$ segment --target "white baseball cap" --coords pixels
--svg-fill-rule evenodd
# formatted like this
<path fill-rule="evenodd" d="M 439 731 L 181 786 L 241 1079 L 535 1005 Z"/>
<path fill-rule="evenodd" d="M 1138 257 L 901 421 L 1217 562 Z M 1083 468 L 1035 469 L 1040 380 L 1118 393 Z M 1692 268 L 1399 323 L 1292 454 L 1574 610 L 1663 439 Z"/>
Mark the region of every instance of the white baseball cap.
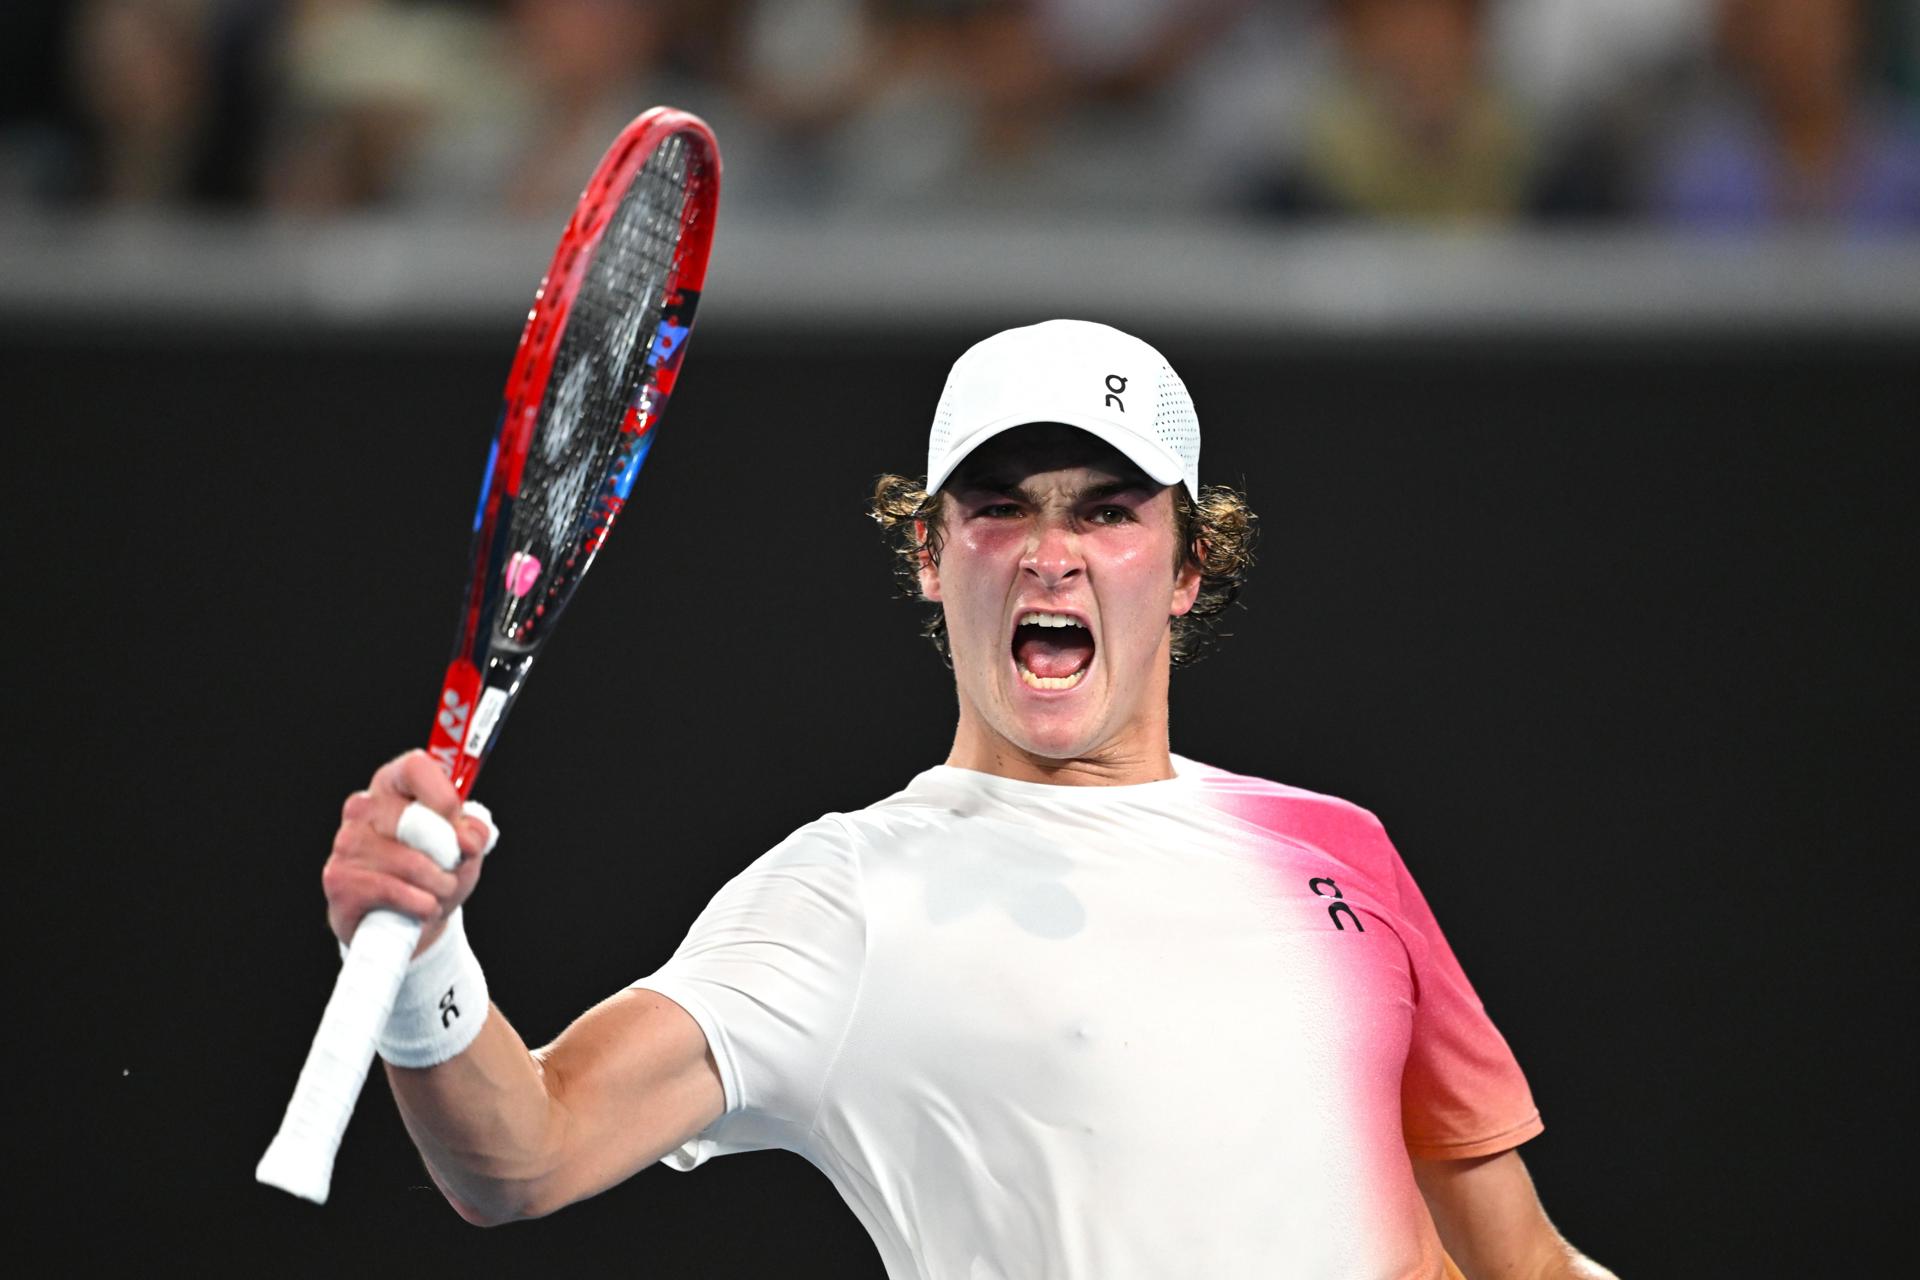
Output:
<path fill-rule="evenodd" d="M 1185 483 L 1190 495 L 1197 496 L 1200 435 L 1197 417 L 1184 384 L 1160 353 L 1143 341 L 1104 324 L 1058 319 L 999 332 L 968 349 L 953 365 L 935 413 L 929 439 L 926 489 L 935 493 L 964 458 L 984 442 L 1012 427 L 1038 423 L 1061 423 L 1087 431 L 1116 448 L 1159 484 Z"/>

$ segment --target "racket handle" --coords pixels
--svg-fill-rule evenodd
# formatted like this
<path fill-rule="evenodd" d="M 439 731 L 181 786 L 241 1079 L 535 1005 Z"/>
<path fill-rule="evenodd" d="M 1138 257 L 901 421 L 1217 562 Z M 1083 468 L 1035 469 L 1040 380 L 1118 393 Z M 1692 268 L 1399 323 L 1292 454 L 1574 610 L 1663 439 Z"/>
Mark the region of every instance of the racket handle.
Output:
<path fill-rule="evenodd" d="M 318 1204 L 326 1203 L 336 1153 L 374 1057 L 378 1037 L 385 1025 L 422 931 L 421 922 L 400 913 L 383 909 L 369 912 L 357 927 L 279 1129 L 254 1171 L 257 1180 Z M 461 856 L 452 826 L 426 807 L 414 802 L 404 811 L 396 832 L 399 840 L 429 855 L 446 870 L 453 870 Z"/>

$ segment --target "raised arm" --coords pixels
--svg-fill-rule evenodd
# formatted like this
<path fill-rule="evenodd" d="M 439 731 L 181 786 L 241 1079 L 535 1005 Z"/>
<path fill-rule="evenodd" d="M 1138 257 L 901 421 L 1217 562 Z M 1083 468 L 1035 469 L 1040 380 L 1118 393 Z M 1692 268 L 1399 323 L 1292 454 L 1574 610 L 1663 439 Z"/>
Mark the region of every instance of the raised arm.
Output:
<path fill-rule="evenodd" d="M 1580 1254 L 1549 1221 L 1517 1149 L 1495 1155 L 1459 1160 L 1413 1160 L 1414 1171 L 1445 1248 L 1468 1280 L 1616 1280 L 1612 1272 Z"/>
<path fill-rule="evenodd" d="M 578 1019 L 553 1044 L 531 1053 L 495 1007 L 472 1046 L 446 1063 L 425 1070 L 386 1066 L 406 1125 L 435 1181 L 462 1217 L 481 1226 L 540 1216 L 621 1182 L 707 1127 L 723 1110 L 722 1086 L 699 1027 L 678 1005 L 651 991 L 629 990 L 611 997 Z"/>
<path fill-rule="evenodd" d="M 544 1214 L 610 1187 L 702 1130 L 722 1113 L 724 1102 L 720 1080 L 699 1027 L 678 1005 L 650 991 L 630 990 L 611 997 L 581 1017 L 550 1046 L 531 1052 L 496 1007 L 489 1006 L 479 1032 L 462 1052 L 426 1068 L 386 1067 L 402 1116 L 437 1185 L 465 1219 L 487 1225 Z M 460 815 L 458 794 L 436 764 L 422 752 L 408 753 L 380 769 L 366 790 L 349 797 L 323 877 L 332 929 L 346 940 L 367 910 L 388 906 L 424 920 L 421 954 L 441 938 L 449 916 L 471 896 L 480 876 L 488 834 L 483 823 Z M 401 812 L 415 799 L 454 822 L 464 857 L 452 874 L 394 837 Z"/>

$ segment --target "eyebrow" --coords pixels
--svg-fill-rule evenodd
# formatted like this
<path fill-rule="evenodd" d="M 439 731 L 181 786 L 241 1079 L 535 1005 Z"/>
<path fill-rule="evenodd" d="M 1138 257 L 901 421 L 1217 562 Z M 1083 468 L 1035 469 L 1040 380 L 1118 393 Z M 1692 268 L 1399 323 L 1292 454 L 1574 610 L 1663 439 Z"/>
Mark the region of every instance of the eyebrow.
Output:
<path fill-rule="evenodd" d="M 1075 494 L 1075 502 L 1097 502 L 1125 495 L 1141 494 L 1150 495 L 1160 487 L 1148 478 L 1109 480 L 1089 486 Z M 976 478 L 962 478 L 957 487 L 963 491 L 999 495 L 1031 501 L 1034 495 L 1023 485 L 1008 478 L 986 475 Z"/>

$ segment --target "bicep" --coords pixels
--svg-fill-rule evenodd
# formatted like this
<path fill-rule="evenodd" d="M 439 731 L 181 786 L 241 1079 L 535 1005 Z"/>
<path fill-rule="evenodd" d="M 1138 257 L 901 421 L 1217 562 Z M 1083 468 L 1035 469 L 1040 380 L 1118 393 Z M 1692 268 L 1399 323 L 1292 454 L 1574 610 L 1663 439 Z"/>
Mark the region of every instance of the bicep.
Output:
<path fill-rule="evenodd" d="M 1495 1155 L 1455 1160 L 1412 1159 L 1414 1173 L 1446 1250 L 1470 1279 L 1537 1275 L 1566 1253 L 1567 1245 L 1546 1216 L 1529 1174 L 1517 1150 L 1510 1150 Z"/>
<path fill-rule="evenodd" d="M 540 1191 L 537 1212 L 547 1212 L 612 1187 L 701 1132 L 724 1112 L 725 1100 L 720 1077 L 703 1032 L 688 1012 L 664 996 L 646 989 L 626 989 L 604 1001 L 579 1018 L 551 1044 L 535 1053 L 553 1106 L 554 1146 L 551 1170 Z"/>

